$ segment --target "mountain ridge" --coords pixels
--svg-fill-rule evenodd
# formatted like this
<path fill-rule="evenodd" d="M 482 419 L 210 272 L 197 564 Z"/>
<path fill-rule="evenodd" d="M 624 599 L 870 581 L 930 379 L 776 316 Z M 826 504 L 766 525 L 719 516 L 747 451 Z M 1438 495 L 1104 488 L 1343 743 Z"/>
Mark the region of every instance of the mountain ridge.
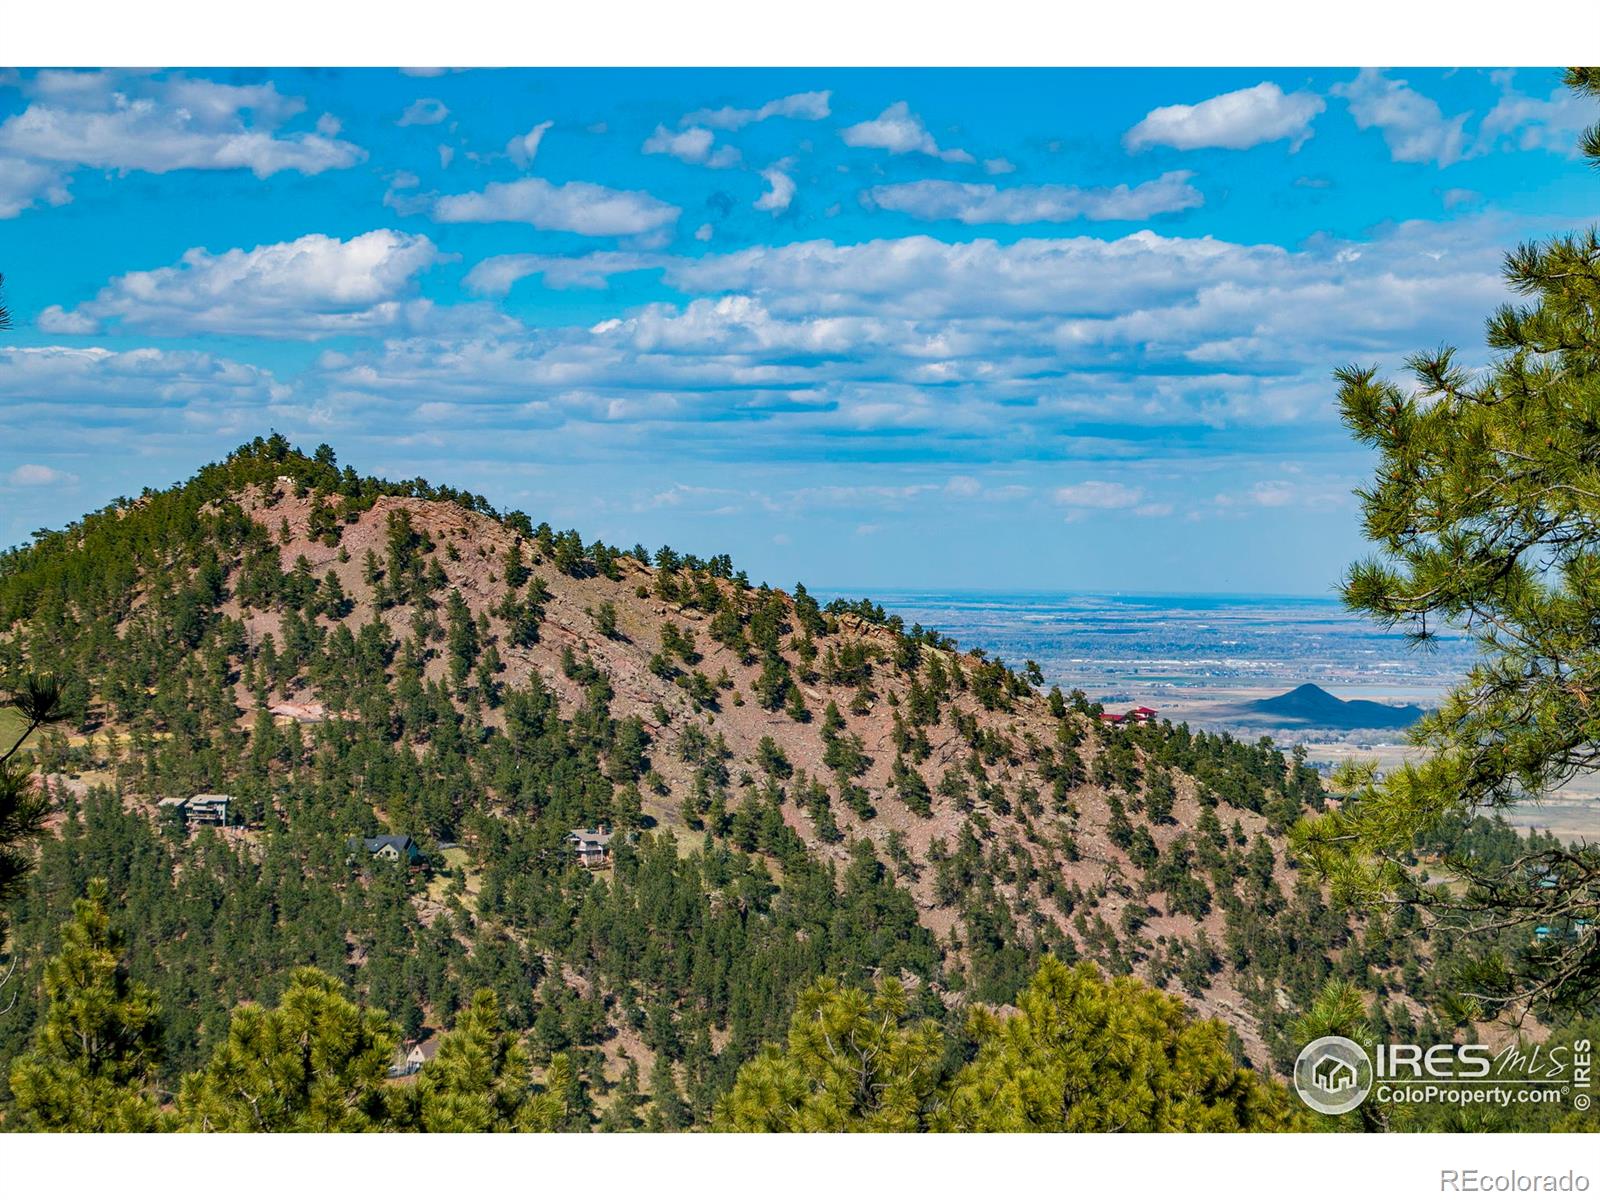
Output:
<path fill-rule="evenodd" d="M 47 669 L 72 682 L 84 734 L 127 747 L 81 775 L 104 788 L 83 810 L 115 839 L 145 838 L 115 812 L 146 812 L 160 794 L 234 790 L 250 828 L 228 835 L 246 873 L 284 853 L 315 863 L 341 904 L 386 905 L 389 934 L 329 913 L 321 936 L 345 947 L 354 980 L 416 1027 L 444 1020 L 481 955 L 502 942 L 542 984 L 526 1015 L 574 1011 L 600 1087 L 666 1053 L 710 1095 L 787 1013 L 771 976 L 799 979 L 818 968 L 907 972 L 936 1012 L 1006 999 L 1042 953 L 1087 958 L 1176 991 L 1201 1014 L 1226 1018 L 1252 1063 L 1284 1068 L 1290 1012 L 1309 999 L 1358 930 L 1295 877 L 1282 832 L 1322 795 L 1314 773 L 1267 748 L 1169 725 L 1106 732 L 1086 697 L 1048 694 L 1004 665 L 862 603 L 820 606 L 804 592 L 751 586 L 726 559 L 620 550 L 492 509 L 470 493 L 369 480 L 260 439 L 181 486 L 117 506 L 0 559 L 0 670 Z M 384 883 L 343 865 L 347 837 L 388 832 L 415 835 L 447 868 L 383 900 Z M 749 940 L 752 965 L 724 959 L 740 982 L 721 999 L 655 960 L 669 943 L 714 937 Z M 594 875 L 563 864 L 564 831 L 602 821 L 624 833 L 613 869 Z M 557 930 L 624 903 L 609 920 L 641 923 L 627 955 Z M 204 832 L 169 842 L 174 868 L 151 884 L 180 894 L 203 861 Z M 645 904 L 665 887 L 697 913 L 675 934 Z M 282 703 L 318 703 L 328 719 L 305 725 L 272 717 Z M 180 951 L 154 941 L 141 951 L 160 969 Z M 398 965 L 427 948 L 424 976 Z M 57 747 L 66 764 L 94 756 Z"/>

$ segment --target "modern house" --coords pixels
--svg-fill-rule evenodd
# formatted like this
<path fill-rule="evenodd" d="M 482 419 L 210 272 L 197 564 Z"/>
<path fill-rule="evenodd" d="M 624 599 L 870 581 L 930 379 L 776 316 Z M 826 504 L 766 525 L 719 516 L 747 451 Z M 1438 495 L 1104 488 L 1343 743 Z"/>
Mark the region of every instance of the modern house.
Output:
<path fill-rule="evenodd" d="M 226 826 L 228 822 L 228 809 L 234 798 L 226 794 L 197 794 L 190 797 L 165 797 L 157 803 L 161 810 L 176 812 L 190 828 L 201 825 Z"/>
<path fill-rule="evenodd" d="M 425 861 L 425 857 L 410 835 L 382 835 L 374 837 L 349 839 L 347 846 L 353 854 L 358 848 L 363 849 L 374 859 L 390 862 L 403 862 L 408 866 L 417 866 Z"/>
<path fill-rule="evenodd" d="M 234 798 L 226 794 L 197 794 L 188 798 L 186 809 L 187 817 L 191 825 L 226 825 L 228 821 L 228 809 Z"/>
<path fill-rule="evenodd" d="M 597 869 L 608 865 L 610 858 L 609 846 L 613 836 L 605 827 L 592 829 L 574 829 L 570 831 L 565 840 L 580 864 L 591 869 Z"/>

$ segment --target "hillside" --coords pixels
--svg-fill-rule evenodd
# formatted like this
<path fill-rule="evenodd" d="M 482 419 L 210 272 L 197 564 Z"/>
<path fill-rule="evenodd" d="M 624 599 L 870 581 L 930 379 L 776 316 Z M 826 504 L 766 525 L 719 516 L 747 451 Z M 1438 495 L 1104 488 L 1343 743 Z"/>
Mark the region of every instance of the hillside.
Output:
<path fill-rule="evenodd" d="M 1142 976 L 1237 1031 L 1241 1058 L 1272 1071 L 1293 1058 L 1288 1026 L 1330 976 L 1389 988 L 1379 1019 L 1414 1029 L 1427 939 L 1400 919 L 1358 931 L 1294 876 L 1282 833 L 1321 793 L 1314 773 L 1270 748 L 1168 725 L 1105 730 L 1092 706 L 863 602 L 820 607 L 806 592 L 753 585 L 724 558 L 617 549 L 492 509 L 470 493 L 360 479 L 324 448 L 308 459 L 275 438 L 254 443 L 185 484 L 116 505 L 0 560 L 0 673 L 50 670 L 66 681 L 76 729 L 46 738 L 40 756 L 61 807 L 32 889 L 15 912 L 15 940 L 32 972 L 69 902 L 96 875 L 108 878 L 132 938 L 133 967 L 160 989 L 179 1068 L 199 1060 L 238 999 L 275 997 L 289 968 L 308 962 L 340 975 L 420 1037 L 446 1023 L 476 986 L 495 986 L 539 1053 L 575 1052 L 594 1103 L 649 1104 L 654 1122 L 701 1121 L 744 1060 L 783 1029 L 796 990 L 817 976 L 901 975 L 922 1012 L 958 1027 L 964 1005 L 1008 1003 L 1044 952 Z M 158 813 L 161 796 L 230 792 L 239 827 L 188 831 Z M 349 858 L 348 838 L 408 833 L 432 864 L 412 873 Z M 616 834 L 606 869 L 584 871 L 562 843 L 569 830 L 598 826 Z M 19 1018 L 0 1034 L 0 1069 L 34 1018 L 25 988 Z"/>
<path fill-rule="evenodd" d="M 1322 729 L 1406 729 L 1423 717 L 1423 709 L 1413 705 L 1389 705 L 1367 700 L 1343 700 L 1312 684 L 1304 684 L 1280 695 L 1252 702 L 1246 706 L 1250 712 L 1270 716 L 1282 721 Z"/>

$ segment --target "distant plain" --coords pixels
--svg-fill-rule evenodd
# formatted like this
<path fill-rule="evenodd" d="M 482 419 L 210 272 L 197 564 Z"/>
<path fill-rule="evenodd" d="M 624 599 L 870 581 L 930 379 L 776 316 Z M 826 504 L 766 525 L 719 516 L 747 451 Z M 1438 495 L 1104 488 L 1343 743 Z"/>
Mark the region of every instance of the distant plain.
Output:
<path fill-rule="evenodd" d="M 1249 710 L 1248 705 L 1311 682 L 1342 698 L 1430 707 L 1463 676 L 1475 657 L 1471 641 L 1457 634 L 1444 634 L 1422 647 L 1347 610 L 1334 598 L 1299 597 L 879 590 L 870 597 L 909 623 L 920 623 L 1020 666 L 1028 659 L 1038 662 L 1047 684 L 1080 689 L 1111 711 L 1148 704 L 1170 720 L 1251 739 L 1267 736 L 1286 749 L 1303 744 L 1308 760 L 1327 771 L 1348 759 L 1376 760 L 1383 770 L 1419 754 L 1394 730 L 1338 730 L 1286 725 Z M 1542 801 L 1506 810 L 1505 817 L 1515 826 L 1548 830 L 1566 839 L 1600 838 L 1600 777 L 1584 777 Z M 823 599 L 863 594 L 847 589 L 818 593 Z"/>

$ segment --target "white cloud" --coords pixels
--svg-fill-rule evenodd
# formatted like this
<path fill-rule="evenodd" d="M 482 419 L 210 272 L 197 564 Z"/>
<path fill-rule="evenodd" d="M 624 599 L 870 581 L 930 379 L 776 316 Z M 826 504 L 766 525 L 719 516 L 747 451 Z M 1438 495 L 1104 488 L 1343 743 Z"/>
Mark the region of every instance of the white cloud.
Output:
<path fill-rule="evenodd" d="M 754 201 L 754 206 L 757 210 L 771 212 L 776 216 L 786 211 L 792 202 L 796 192 L 795 180 L 786 172 L 790 169 L 790 160 L 783 160 L 759 172 L 769 189 Z"/>
<path fill-rule="evenodd" d="M 617 190 L 588 182 L 572 182 L 556 185 L 542 179 L 530 178 L 507 183 L 490 183 L 480 192 L 443 196 L 433 206 L 434 219 L 448 223 L 471 222 L 523 222 L 538 229 L 569 232 L 590 236 L 636 235 L 650 233 L 675 223 L 682 210 L 642 192 Z"/>
<path fill-rule="evenodd" d="M 6 477 L 6 483 L 13 487 L 42 487 L 71 485 L 79 481 L 77 476 L 41 464 L 25 463 L 12 470 Z"/>
<path fill-rule="evenodd" d="M 41 201 L 52 206 L 59 206 L 70 202 L 71 198 L 67 188 L 67 176 L 54 165 L 0 155 L 0 219 L 10 219 Z"/>
<path fill-rule="evenodd" d="M 418 98 L 406 108 L 397 122 L 400 127 L 436 125 L 444 121 L 449 114 L 449 108 L 438 98 Z"/>
<path fill-rule="evenodd" d="M 1098 480 L 1087 480 L 1081 482 L 1056 488 L 1051 497 L 1056 504 L 1071 508 L 1106 510 L 1133 509 L 1144 501 L 1144 489 L 1121 483 Z"/>
<path fill-rule="evenodd" d="M 467 288 L 478 295 L 504 296 L 517 281 L 535 274 L 543 275 L 546 286 L 557 289 L 580 288 L 598 289 L 606 287 L 611 275 L 662 266 L 666 261 L 662 256 L 616 251 L 602 251 L 580 256 L 565 256 L 522 254 L 496 256 L 483 260 L 472 268 L 464 281 Z"/>
<path fill-rule="evenodd" d="M 775 117 L 783 117 L 805 120 L 820 120 L 830 116 L 830 90 L 795 94 L 767 102 L 757 108 L 738 108 L 702 109 L 685 115 L 679 123 L 684 126 L 697 125 L 723 130 L 732 131 Z"/>
<path fill-rule="evenodd" d="M 686 300 L 625 308 L 578 326 L 428 333 L 323 355 L 303 386 L 347 421 L 388 424 L 427 405 L 451 405 L 450 427 L 514 439 L 533 429 L 571 428 L 579 444 L 700 457 L 770 453 L 784 459 L 909 448 L 957 464 L 1037 458 L 1101 462 L 1138 458 L 1156 430 L 1312 425 L 1337 438 L 1329 400 L 1328 363 L 1371 360 L 1396 370 L 1407 352 L 1442 338 L 1476 345 L 1483 314 L 1506 297 L 1498 260 L 1508 231 L 1486 218 L 1402 224 L 1363 244 L 1316 238 L 1298 250 L 1151 234 L 949 243 L 923 236 L 850 244 L 814 241 L 704 255 L 507 256 L 476 267 L 471 282 L 488 292 L 536 270 L 566 286 L 594 286 L 647 260 Z M 1091 467 L 1068 475 L 1060 503 L 1067 512 L 1115 511 L 1156 518 L 1170 509 L 1127 476 Z M 930 485 L 952 500 L 972 496 L 960 476 Z M 979 501 L 1021 494 L 985 489 Z"/>
<path fill-rule="evenodd" d="M 1394 162 L 1432 162 L 1444 168 L 1465 156 L 1465 124 L 1469 113 L 1446 118 L 1436 102 L 1411 88 L 1405 81 L 1388 78 L 1379 69 L 1361 69 L 1355 80 L 1333 86 L 1332 92 L 1347 101 L 1352 115 L 1360 129 L 1379 128 Z"/>
<path fill-rule="evenodd" d="M 289 390 L 262 368 L 199 352 L 144 348 L 117 352 L 102 347 L 78 348 L 46 346 L 0 349 L 0 391 L 8 397 L 8 424 L 27 429 L 37 417 L 46 429 L 59 429 L 59 404 L 72 401 L 76 419 L 97 426 L 148 421 L 153 410 L 215 409 L 221 407 L 259 411 L 289 397 Z"/>
<path fill-rule="evenodd" d="M 1264 82 L 1256 86 L 1219 95 L 1193 105 L 1174 105 L 1156 108 L 1125 134 L 1124 147 L 1134 152 L 1158 145 L 1184 150 L 1212 147 L 1243 149 L 1270 142 L 1289 140 L 1291 152 L 1297 151 L 1312 134 L 1312 122 L 1326 107 L 1322 98 L 1310 92 L 1284 93 L 1275 83 Z"/>
<path fill-rule="evenodd" d="M 1591 98 L 1564 86 L 1555 88 L 1546 99 L 1527 96 L 1508 88 L 1494 107 L 1483 119 L 1478 129 L 1478 151 L 1486 150 L 1502 140 L 1508 141 L 1521 150 L 1543 149 L 1574 156 L 1578 153 L 1579 134 L 1596 120 L 1595 104 Z"/>
<path fill-rule="evenodd" d="M 652 135 L 642 144 L 641 151 L 646 154 L 665 154 L 691 164 L 721 169 L 737 165 L 742 160 L 738 150 L 729 146 L 714 146 L 714 133 L 708 128 L 694 126 L 675 132 L 658 123 Z"/>
<path fill-rule="evenodd" d="M 1301 490 L 1295 483 L 1283 480 L 1269 480 L 1257 482 L 1249 489 L 1248 494 L 1253 503 L 1262 507 L 1284 507 L 1294 504 Z"/>
<path fill-rule="evenodd" d="M 544 136 L 553 125 L 553 121 L 547 120 L 536 125 L 526 133 L 512 138 L 507 145 L 507 152 L 514 162 L 523 167 L 530 165 L 536 157 Z"/>
<path fill-rule="evenodd" d="M 94 299 L 67 313 L 54 306 L 41 316 L 41 327 L 51 332 L 88 333 L 107 320 L 170 334 L 220 333 L 297 338 L 319 338 L 337 334 L 379 332 L 415 319 L 418 311 L 406 303 L 417 275 L 440 260 L 439 252 L 427 237 L 382 229 L 343 241 L 315 233 L 293 241 L 213 254 L 199 247 L 187 251 L 176 266 L 130 273 L 112 280 Z"/>
<path fill-rule="evenodd" d="M 694 235 L 695 240 L 702 242 L 709 242 L 713 236 L 714 232 L 713 226 L 709 223 L 704 223 L 695 230 Z"/>
<path fill-rule="evenodd" d="M 938 179 L 873 187 L 864 194 L 871 205 L 928 220 L 955 220 L 965 224 L 1019 224 L 1068 221 L 1084 218 L 1094 220 L 1144 220 L 1152 216 L 1201 206 L 1205 199 L 1189 182 L 1191 172 L 1173 171 L 1135 186 L 1090 187 L 1047 185 L 1000 188 L 992 184 L 968 184 Z"/>
<path fill-rule="evenodd" d="M 50 305 L 42 311 L 37 320 L 38 328 L 43 332 L 61 335 L 89 335 L 97 332 L 101 325 L 92 317 L 79 311 L 68 311 L 59 305 Z"/>
<path fill-rule="evenodd" d="M 319 132 L 284 132 L 281 127 L 304 110 L 303 101 L 280 95 L 272 84 L 240 86 L 183 78 L 165 80 L 108 73 L 47 72 L 31 81 L 34 98 L 27 108 L 0 124 L 0 153 L 69 170 L 76 168 L 163 173 L 181 169 L 248 170 L 261 179 L 285 170 L 310 175 L 355 165 L 366 157 L 356 145 Z"/>
<path fill-rule="evenodd" d="M 1015 165 L 1003 156 L 984 160 L 983 167 L 986 174 L 993 176 L 1013 173 L 1016 169 Z"/>
<path fill-rule="evenodd" d="M 848 146 L 881 149 L 895 155 L 918 153 L 950 162 L 969 163 L 974 161 L 971 154 L 962 149 L 941 149 L 918 115 L 911 111 L 907 102 L 898 100 L 887 108 L 876 118 L 850 126 L 841 131 L 841 137 Z"/>

